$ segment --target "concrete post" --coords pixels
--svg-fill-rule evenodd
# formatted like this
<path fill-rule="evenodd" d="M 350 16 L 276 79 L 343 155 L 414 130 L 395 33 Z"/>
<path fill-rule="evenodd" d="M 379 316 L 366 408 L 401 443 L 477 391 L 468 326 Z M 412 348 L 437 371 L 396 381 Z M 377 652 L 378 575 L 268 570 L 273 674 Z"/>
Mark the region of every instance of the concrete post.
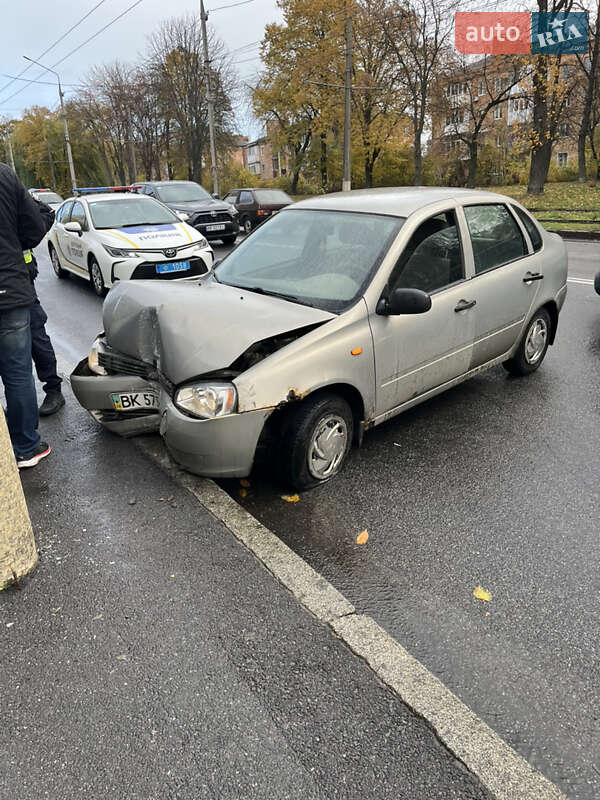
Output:
<path fill-rule="evenodd" d="M 32 529 L 3 411 L 0 407 L 0 590 L 33 570 L 37 564 L 38 557 Z"/>

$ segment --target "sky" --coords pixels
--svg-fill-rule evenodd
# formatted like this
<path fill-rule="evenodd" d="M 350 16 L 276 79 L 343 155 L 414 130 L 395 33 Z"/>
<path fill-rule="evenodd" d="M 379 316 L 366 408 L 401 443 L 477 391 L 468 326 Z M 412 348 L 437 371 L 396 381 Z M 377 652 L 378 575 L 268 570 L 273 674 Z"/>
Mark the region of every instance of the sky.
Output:
<path fill-rule="evenodd" d="M 9 76 L 18 76 L 28 65 L 22 55 L 28 55 L 50 67 L 132 5 L 136 0 L 83 0 L 77 3 L 71 0 L 28 0 L 21 2 L 7 0 L 2 11 L 0 66 L 0 118 L 18 119 L 27 107 L 38 105 L 54 108 L 59 104 L 56 83 L 27 85 L 22 79 L 11 83 Z M 145 48 L 147 38 L 165 18 L 199 12 L 199 0 L 142 0 L 139 4 L 113 25 L 56 67 L 67 98 L 77 90 L 71 85 L 80 82 L 92 67 L 116 60 L 133 62 Z M 210 24 L 231 52 L 262 39 L 265 25 L 282 18 L 274 0 L 252 0 L 248 4 L 218 11 L 217 7 L 232 4 L 241 0 L 205 0 Z M 257 44 L 232 54 L 240 76 L 247 78 L 260 68 Z M 260 128 L 250 114 L 240 109 L 238 116 L 239 133 L 259 136 Z M 32 64 L 22 78 L 35 78 L 41 81 L 56 81 L 52 73 L 40 74 L 43 70 Z M 54 48 L 41 58 L 41 54 L 100 2 L 100 6 Z M 27 87 L 15 96 L 10 96 L 22 87 Z"/>

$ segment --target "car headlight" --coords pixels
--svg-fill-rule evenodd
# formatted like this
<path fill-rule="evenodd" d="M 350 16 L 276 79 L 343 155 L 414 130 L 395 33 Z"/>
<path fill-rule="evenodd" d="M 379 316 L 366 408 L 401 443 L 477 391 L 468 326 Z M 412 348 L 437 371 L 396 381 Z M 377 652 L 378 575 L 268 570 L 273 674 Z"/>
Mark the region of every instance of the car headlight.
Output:
<path fill-rule="evenodd" d="M 127 258 L 134 257 L 140 257 L 140 253 L 136 250 L 116 248 L 103 244 L 104 249 L 113 257 Z"/>
<path fill-rule="evenodd" d="M 196 383 L 185 386 L 176 391 L 174 399 L 175 405 L 180 409 L 193 416 L 203 419 L 211 419 L 231 414 L 235 412 L 237 405 L 237 390 L 233 384 L 224 382 L 213 382 L 209 383 Z"/>
<path fill-rule="evenodd" d="M 205 237 L 201 237 L 193 244 L 198 248 L 205 248 L 209 245 Z"/>
<path fill-rule="evenodd" d="M 98 337 L 94 342 L 88 357 L 88 366 L 90 371 L 98 375 L 106 376 L 108 373 L 106 369 L 99 364 L 99 354 L 105 350 L 105 349 L 102 337 Z"/>

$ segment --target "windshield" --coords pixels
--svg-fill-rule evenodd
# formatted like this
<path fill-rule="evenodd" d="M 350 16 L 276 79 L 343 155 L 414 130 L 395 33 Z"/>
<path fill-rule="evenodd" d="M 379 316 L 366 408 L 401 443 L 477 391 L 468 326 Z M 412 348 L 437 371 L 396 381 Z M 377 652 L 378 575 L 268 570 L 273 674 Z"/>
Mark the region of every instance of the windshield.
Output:
<path fill-rule="evenodd" d="M 159 199 L 166 203 L 174 203 L 212 200 L 211 196 L 203 187 L 196 183 L 190 182 L 181 182 L 178 183 L 163 185 L 156 188 Z"/>
<path fill-rule="evenodd" d="M 255 195 L 256 201 L 260 204 L 290 204 L 294 201 L 284 192 L 275 190 L 255 190 Z"/>
<path fill-rule="evenodd" d="M 129 227 L 144 225 L 157 225 L 169 223 L 180 222 L 179 218 L 171 211 L 150 197 L 132 195 L 128 197 L 108 200 L 88 201 L 92 222 L 96 229 L 105 229 Z"/>
<path fill-rule="evenodd" d="M 363 292 L 404 221 L 402 218 L 379 215 L 333 211 L 296 210 L 292 207 L 273 217 L 234 249 L 215 270 L 216 279 L 223 283 L 268 294 L 281 295 L 288 299 L 325 310 L 339 312 L 353 304 Z"/>
<path fill-rule="evenodd" d="M 34 195 L 35 199 L 43 202 L 47 204 L 54 203 L 59 204 L 63 202 L 63 198 L 59 195 L 55 193 L 51 192 L 44 192 L 42 193 L 37 193 Z"/>

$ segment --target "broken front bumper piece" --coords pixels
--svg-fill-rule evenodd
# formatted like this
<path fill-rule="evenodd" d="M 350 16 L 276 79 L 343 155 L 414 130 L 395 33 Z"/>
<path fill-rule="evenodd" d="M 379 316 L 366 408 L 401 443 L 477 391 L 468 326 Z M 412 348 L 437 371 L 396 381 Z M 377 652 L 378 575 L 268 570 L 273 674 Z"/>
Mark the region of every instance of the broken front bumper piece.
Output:
<path fill-rule="evenodd" d="M 107 429 L 122 436 L 128 437 L 140 434 L 160 432 L 173 459 L 188 471 L 207 477 L 245 477 L 251 473 L 258 441 L 271 409 L 251 411 L 208 420 L 192 418 L 177 409 L 168 395 L 159 384 L 137 376 L 117 375 L 100 376 L 92 373 L 85 358 L 77 366 L 71 376 L 72 389 L 79 403 L 90 412 L 93 417 Z M 113 397 L 125 394 L 142 394 L 159 391 L 159 408 L 155 410 L 136 409 L 119 411 L 115 409 Z"/>

